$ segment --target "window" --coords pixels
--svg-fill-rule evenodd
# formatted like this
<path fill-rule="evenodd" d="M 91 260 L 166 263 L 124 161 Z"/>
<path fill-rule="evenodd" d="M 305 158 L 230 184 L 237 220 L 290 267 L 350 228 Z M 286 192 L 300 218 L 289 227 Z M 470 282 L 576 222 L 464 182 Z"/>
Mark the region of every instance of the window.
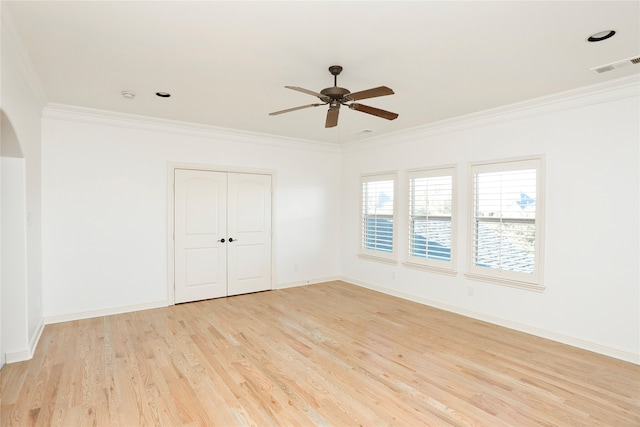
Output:
<path fill-rule="evenodd" d="M 367 175 L 362 177 L 362 200 L 361 243 L 361 254 L 386 259 L 395 259 L 394 240 L 395 231 L 394 222 L 395 207 L 394 198 L 395 183 L 396 179 L 395 174 L 382 174 L 378 175 Z"/>
<path fill-rule="evenodd" d="M 407 264 L 423 267 L 441 272 L 454 273 L 455 237 L 455 187 L 454 183 L 455 167 L 442 168 L 413 171 L 409 171 L 409 191 L 408 246 Z"/>
<path fill-rule="evenodd" d="M 542 179 L 543 177 L 542 158 L 493 163 L 471 164 L 472 189 L 472 207 L 470 276 L 481 279 L 490 279 L 499 283 L 529 288 L 542 289 L 542 257 L 543 217 Z"/>

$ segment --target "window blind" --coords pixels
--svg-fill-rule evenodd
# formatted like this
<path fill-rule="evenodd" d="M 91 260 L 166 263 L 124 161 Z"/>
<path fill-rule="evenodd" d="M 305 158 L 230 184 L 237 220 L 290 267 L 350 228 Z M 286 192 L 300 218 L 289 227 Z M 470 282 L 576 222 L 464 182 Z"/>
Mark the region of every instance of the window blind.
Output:
<path fill-rule="evenodd" d="M 409 174 L 409 233 L 408 240 L 409 260 L 429 265 L 433 261 L 451 263 L 452 235 L 453 189 L 453 169 L 434 171 L 414 171 Z"/>
<path fill-rule="evenodd" d="M 395 181 L 393 177 L 385 176 L 370 176 L 368 177 L 363 177 L 362 186 L 362 245 L 363 252 L 372 252 L 380 255 L 393 253 L 394 221 L 394 193 Z"/>
<path fill-rule="evenodd" d="M 473 234 L 474 264 L 479 267 L 529 274 L 534 274 L 536 259 L 536 227 L 537 169 L 532 169 L 478 172 L 474 174 L 474 227 Z"/>

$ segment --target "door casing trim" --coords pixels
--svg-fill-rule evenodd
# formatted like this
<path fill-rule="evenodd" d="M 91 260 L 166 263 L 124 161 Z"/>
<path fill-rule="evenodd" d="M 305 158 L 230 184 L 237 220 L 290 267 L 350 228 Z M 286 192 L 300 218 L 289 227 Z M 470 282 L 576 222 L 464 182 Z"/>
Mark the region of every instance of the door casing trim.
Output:
<path fill-rule="evenodd" d="M 174 242 L 175 174 L 175 169 L 196 170 L 233 173 L 244 173 L 253 174 L 270 175 L 272 187 L 271 192 L 271 273 L 270 290 L 275 289 L 276 277 L 276 263 L 275 242 L 277 234 L 275 228 L 275 223 L 274 219 L 276 210 L 275 206 L 276 180 L 276 171 L 271 169 L 265 169 L 238 167 L 220 166 L 205 164 L 189 163 L 169 162 L 167 168 L 167 305 L 175 305 L 175 249 Z"/>

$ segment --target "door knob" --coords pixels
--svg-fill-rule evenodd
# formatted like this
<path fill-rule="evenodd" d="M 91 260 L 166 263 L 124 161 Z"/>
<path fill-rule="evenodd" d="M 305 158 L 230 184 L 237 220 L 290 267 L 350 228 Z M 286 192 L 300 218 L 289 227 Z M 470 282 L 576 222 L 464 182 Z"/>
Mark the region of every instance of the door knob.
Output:
<path fill-rule="evenodd" d="M 219 240 L 219 242 L 224 243 L 225 241 L 225 239 L 223 238 Z"/>
<path fill-rule="evenodd" d="M 229 238 L 229 242 L 233 242 L 235 240 L 233 238 Z M 237 242 L 237 239 L 236 240 Z"/>

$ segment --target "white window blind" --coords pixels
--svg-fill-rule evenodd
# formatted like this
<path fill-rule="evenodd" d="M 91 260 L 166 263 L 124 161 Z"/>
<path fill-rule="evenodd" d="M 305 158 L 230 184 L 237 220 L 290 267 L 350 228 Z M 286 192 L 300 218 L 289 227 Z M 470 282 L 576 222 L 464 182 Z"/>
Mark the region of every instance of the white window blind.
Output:
<path fill-rule="evenodd" d="M 539 210 L 541 205 L 540 182 L 541 167 L 539 159 L 472 166 L 473 196 L 472 251 L 470 272 L 482 275 L 486 275 L 538 285 L 540 284 L 540 271 L 541 265 L 540 248 L 542 215 Z"/>
<path fill-rule="evenodd" d="M 449 270 L 453 270 L 453 249 L 455 224 L 453 223 L 454 217 L 454 168 L 444 168 L 409 172 L 408 258 L 407 262 Z"/>
<path fill-rule="evenodd" d="M 395 175 L 371 175 L 362 177 L 362 190 L 361 253 L 384 258 L 394 258 L 394 221 L 395 205 L 394 201 Z"/>

